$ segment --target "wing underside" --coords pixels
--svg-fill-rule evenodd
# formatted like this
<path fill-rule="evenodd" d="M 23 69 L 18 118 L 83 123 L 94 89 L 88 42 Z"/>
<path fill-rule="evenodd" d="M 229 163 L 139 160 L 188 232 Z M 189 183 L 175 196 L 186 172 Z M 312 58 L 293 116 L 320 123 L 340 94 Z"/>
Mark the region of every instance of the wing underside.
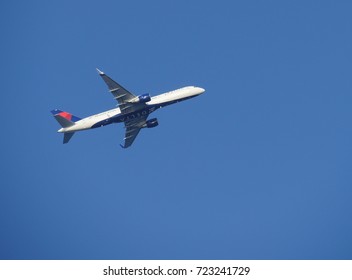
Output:
<path fill-rule="evenodd" d="M 140 109 L 146 106 L 144 105 L 146 104 L 135 104 L 128 102 L 131 100 L 137 97 L 132 93 L 116 82 L 108 76 L 103 72 L 98 69 L 97 70 L 99 74 L 107 85 L 109 89 L 109 90 L 113 95 L 115 100 L 117 100 L 120 109 L 122 114 L 126 114 Z"/>
<path fill-rule="evenodd" d="M 107 85 L 109 90 L 117 101 L 122 115 L 124 115 L 138 111 L 146 107 L 146 104 L 142 103 L 133 103 L 129 101 L 137 97 L 132 93 L 127 90 L 108 76 L 104 73 L 98 69 L 97 70 L 99 74 Z M 131 120 L 125 121 L 125 129 L 126 127 L 124 142 L 123 148 L 126 148 L 132 145 L 139 132 L 143 127 L 146 123 L 147 118 L 148 114 L 142 116 L 134 118 Z"/>
<path fill-rule="evenodd" d="M 146 123 L 146 122 L 148 115 L 145 115 L 126 122 L 125 123 L 125 129 L 126 127 L 125 133 L 124 144 L 123 146 L 121 145 L 123 148 L 127 148 L 132 145 L 132 144 L 136 138 L 140 131 Z"/>

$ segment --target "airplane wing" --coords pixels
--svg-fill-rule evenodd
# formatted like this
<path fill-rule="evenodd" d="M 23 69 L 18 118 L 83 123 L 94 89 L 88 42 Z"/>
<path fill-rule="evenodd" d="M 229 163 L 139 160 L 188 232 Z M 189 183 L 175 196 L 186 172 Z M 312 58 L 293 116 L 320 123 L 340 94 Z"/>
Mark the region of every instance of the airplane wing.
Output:
<path fill-rule="evenodd" d="M 131 104 L 127 102 L 134 98 L 137 97 L 119 84 L 113 80 L 103 72 L 98 69 L 97 70 L 99 74 L 107 85 L 109 89 L 109 90 L 117 101 L 120 109 L 123 114 L 131 112 L 140 109 L 146 105 L 143 104 Z"/>
<path fill-rule="evenodd" d="M 146 123 L 147 117 L 148 119 L 148 113 L 147 115 L 141 116 L 132 120 L 128 121 L 125 121 L 125 128 L 126 128 L 124 141 L 125 141 L 124 145 L 122 146 L 121 144 L 121 147 L 126 148 L 132 145 L 139 132 Z"/>

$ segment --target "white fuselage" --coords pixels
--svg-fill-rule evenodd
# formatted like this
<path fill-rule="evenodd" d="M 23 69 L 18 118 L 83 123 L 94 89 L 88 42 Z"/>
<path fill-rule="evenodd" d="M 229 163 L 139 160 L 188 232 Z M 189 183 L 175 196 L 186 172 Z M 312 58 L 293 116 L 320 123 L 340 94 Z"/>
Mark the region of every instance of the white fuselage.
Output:
<path fill-rule="evenodd" d="M 149 109 L 149 114 L 159 108 L 178 102 L 194 97 L 201 94 L 205 91 L 203 88 L 191 86 L 187 86 L 182 88 L 151 97 L 150 101 L 145 103 Z M 118 121 L 113 122 L 122 122 L 124 118 L 119 107 L 113 109 L 96 114 L 82 119 L 78 121 L 72 126 L 64 128 L 62 128 L 57 132 L 73 132 L 83 130 L 91 129 L 96 124 L 104 121 L 113 118 Z"/>

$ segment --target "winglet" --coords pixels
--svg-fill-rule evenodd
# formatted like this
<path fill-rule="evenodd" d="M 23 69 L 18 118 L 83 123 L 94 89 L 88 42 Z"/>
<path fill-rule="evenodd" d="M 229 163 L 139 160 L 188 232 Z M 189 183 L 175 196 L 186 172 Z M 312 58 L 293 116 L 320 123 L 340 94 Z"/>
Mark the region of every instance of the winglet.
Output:
<path fill-rule="evenodd" d="M 120 143 L 121 148 L 125 149 L 125 147 L 121 144 Z"/>
<path fill-rule="evenodd" d="M 97 68 L 96 69 L 99 75 L 104 75 L 104 72 L 103 72 Z"/>

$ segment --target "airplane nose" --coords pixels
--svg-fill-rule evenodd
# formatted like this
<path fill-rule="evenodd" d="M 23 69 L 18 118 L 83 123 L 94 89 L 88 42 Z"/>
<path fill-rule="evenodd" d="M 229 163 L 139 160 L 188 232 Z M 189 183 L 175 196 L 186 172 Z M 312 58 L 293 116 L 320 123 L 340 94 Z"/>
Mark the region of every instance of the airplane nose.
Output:
<path fill-rule="evenodd" d="M 205 89 L 200 87 L 198 87 L 199 93 L 200 94 L 204 93 L 205 91 Z"/>

